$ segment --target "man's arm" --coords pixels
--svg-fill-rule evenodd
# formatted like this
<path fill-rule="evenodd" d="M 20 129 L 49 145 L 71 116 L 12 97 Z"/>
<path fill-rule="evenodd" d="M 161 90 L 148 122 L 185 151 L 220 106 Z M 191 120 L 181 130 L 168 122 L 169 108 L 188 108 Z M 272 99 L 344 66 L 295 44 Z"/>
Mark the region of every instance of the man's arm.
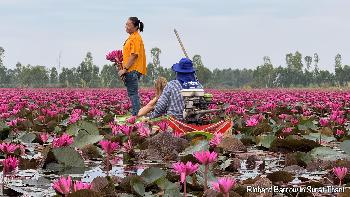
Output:
<path fill-rule="evenodd" d="M 153 112 L 151 113 L 149 117 L 150 119 L 159 117 L 160 116 L 166 113 L 167 108 L 170 103 L 171 87 L 171 85 L 167 84 L 159 98 L 157 102 Z"/>

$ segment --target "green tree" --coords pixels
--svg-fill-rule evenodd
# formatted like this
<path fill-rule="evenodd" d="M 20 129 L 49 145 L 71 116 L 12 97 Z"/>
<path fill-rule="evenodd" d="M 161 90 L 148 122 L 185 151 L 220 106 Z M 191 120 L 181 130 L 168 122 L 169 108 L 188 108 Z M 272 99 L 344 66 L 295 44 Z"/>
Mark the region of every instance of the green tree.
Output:
<path fill-rule="evenodd" d="M 200 55 L 194 55 L 194 57 L 192 59 L 193 65 L 196 70 L 196 72 L 198 79 L 202 85 L 206 85 L 211 79 L 212 73 L 209 69 L 204 66 Z"/>
<path fill-rule="evenodd" d="M 153 68 L 150 73 L 152 75 L 150 75 L 153 81 L 155 80 L 159 73 L 157 73 L 157 71 L 160 66 L 160 58 L 161 50 L 159 48 L 155 47 L 151 49 L 151 55 L 153 63 Z"/>
<path fill-rule="evenodd" d="M 58 82 L 58 73 L 56 67 L 52 67 L 50 70 L 50 84 L 57 84 Z"/>

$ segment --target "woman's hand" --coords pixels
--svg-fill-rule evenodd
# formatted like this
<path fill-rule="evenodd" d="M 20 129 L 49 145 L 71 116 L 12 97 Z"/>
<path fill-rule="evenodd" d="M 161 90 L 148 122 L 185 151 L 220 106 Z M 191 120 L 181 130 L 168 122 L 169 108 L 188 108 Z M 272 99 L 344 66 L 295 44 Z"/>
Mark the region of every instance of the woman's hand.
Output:
<path fill-rule="evenodd" d="M 118 74 L 120 78 L 124 81 L 125 79 L 125 73 L 128 71 L 126 69 L 122 69 L 118 71 Z"/>

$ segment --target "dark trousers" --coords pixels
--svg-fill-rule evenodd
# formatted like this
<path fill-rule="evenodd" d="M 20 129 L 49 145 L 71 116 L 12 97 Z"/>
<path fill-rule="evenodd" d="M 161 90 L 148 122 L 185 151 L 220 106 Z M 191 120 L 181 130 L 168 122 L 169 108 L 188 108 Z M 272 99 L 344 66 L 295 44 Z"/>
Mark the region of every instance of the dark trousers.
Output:
<path fill-rule="evenodd" d="M 127 92 L 129 97 L 131 101 L 132 107 L 132 115 L 135 117 L 140 109 L 140 101 L 138 91 L 138 83 L 140 79 L 141 75 L 142 74 L 136 71 L 130 71 L 132 72 L 127 72 L 125 75 L 125 79 L 124 83 L 127 89 Z"/>

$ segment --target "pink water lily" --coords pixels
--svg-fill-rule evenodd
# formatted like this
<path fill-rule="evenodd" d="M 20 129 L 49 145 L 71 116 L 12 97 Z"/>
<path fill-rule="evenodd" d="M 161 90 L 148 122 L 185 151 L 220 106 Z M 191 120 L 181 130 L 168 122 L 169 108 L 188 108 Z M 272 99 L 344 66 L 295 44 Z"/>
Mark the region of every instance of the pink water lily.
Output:
<path fill-rule="evenodd" d="M 9 173 L 13 171 L 17 168 L 19 164 L 19 160 L 15 157 L 9 156 L 7 158 L 2 161 L 3 167 L 3 171 L 5 174 Z"/>
<path fill-rule="evenodd" d="M 46 143 L 49 137 L 49 134 L 47 133 L 41 133 L 40 136 L 41 141 L 44 143 Z"/>
<path fill-rule="evenodd" d="M 136 121 L 136 116 L 131 116 L 131 117 L 127 119 L 127 122 L 130 124 L 134 124 Z"/>
<path fill-rule="evenodd" d="M 246 121 L 246 125 L 249 127 L 253 127 L 257 125 L 258 125 L 259 121 L 255 118 L 251 118 L 247 120 Z"/>
<path fill-rule="evenodd" d="M 281 131 L 284 133 L 288 134 L 292 132 L 293 128 L 289 127 L 285 128 Z"/>
<path fill-rule="evenodd" d="M 101 140 L 99 143 L 104 151 L 107 153 L 105 154 L 111 154 L 116 150 L 119 148 L 119 144 L 117 142 L 113 142 L 108 140 Z"/>
<path fill-rule="evenodd" d="M 209 144 L 211 147 L 215 147 L 217 146 L 221 143 L 223 136 L 223 134 L 219 133 L 215 133 L 211 140 L 210 139 Z"/>
<path fill-rule="evenodd" d="M 150 132 L 151 132 L 149 128 L 147 126 L 143 125 L 142 126 L 138 126 L 137 129 L 137 133 L 142 137 L 148 137 L 150 136 Z"/>
<path fill-rule="evenodd" d="M 321 118 L 319 122 L 321 126 L 325 127 L 326 126 L 328 125 L 329 121 L 327 118 Z"/>
<path fill-rule="evenodd" d="M 54 148 L 58 148 L 67 146 L 71 145 L 74 141 L 73 137 L 72 137 L 66 133 L 63 134 L 59 137 L 54 138 L 52 143 L 52 147 Z"/>
<path fill-rule="evenodd" d="M 57 180 L 54 182 L 52 186 L 55 191 L 60 194 L 66 196 L 70 193 L 71 189 L 72 183 L 71 177 L 69 176 L 66 178 L 62 176 L 63 177 L 61 177 Z"/>
<path fill-rule="evenodd" d="M 213 189 L 223 194 L 224 196 L 225 197 L 229 197 L 229 193 L 230 191 L 236 183 L 236 180 L 232 178 L 226 177 L 222 177 L 224 178 L 219 178 L 216 182 L 212 182 Z"/>
<path fill-rule="evenodd" d="M 348 171 L 349 170 L 345 167 L 334 167 L 333 169 L 333 173 L 338 177 L 339 181 L 340 181 L 339 186 L 342 185 L 342 181 L 346 175 Z"/>
<path fill-rule="evenodd" d="M 204 151 L 199 151 L 193 154 L 196 159 L 203 165 L 205 165 L 204 178 L 204 190 L 208 189 L 207 188 L 207 176 L 209 168 L 209 164 L 210 164 L 216 161 L 218 156 L 219 155 L 215 152 L 206 151 L 202 150 Z"/>
<path fill-rule="evenodd" d="M 173 164 L 173 168 L 175 172 L 181 176 L 181 179 L 180 179 L 182 183 L 185 183 L 186 176 L 190 175 L 194 173 L 198 170 L 199 166 L 198 164 L 194 164 L 190 161 L 186 163 L 186 164 L 182 162 L 178 162 Z"/>
<path fill-rule="evenodd" d="M 193 164 L 192 162 L 188 161 L 186 164 L 182 162 L 179 162 L 172 164 L 174 172 L 180 175 L 180 182 L 183 183 L 184 192 L 184 196 L 186 197 L 186 176 L 190 175 L 194 173 L 198 170 L 199 166 L 198 164 Z"/>
<path fill-rule="evenodd" d="M 129 153 L 130 152 L 133 150 L 133 146 L 131 140 L 129 139 L 130 140 L 126 140 L 128 141 L 123 143 L 123 147 L 124 151 Z"/>
<path fill-rule="evenodd" d="M 338 129 L 336 131 L 336 135 L 339 136 L 344 135 L 346 133 L 342 130 Z"/>
<path fill-rule="evenodd" d="M 6 143 L 1 143 L 0 146 L 0 150 L 5 154 L 12 154 L 19 148 L 20 148 L 18 144 Z"/>
<path fill-rule="evenodd" d="M 86 189 L 88 190 L 92 188 L 92 184 L 88 183 L 85 183 L 81 181 L 75 181 L 73 185 L 73 191 L 77 191 L 79 190 Z"/>
<path fill-rule="evenodd" d="M 160 121 L 162 122 L 158 122 L 157 125 L 159 126 L 160 130 L 164 132 L 167 131 L 168 125 L 169 124 L 165 121 Z"/>
<path fill-rule="evenodd" d="M 128 136 L 130 136 L 132 131 L 133 131 L 134 126 L 133 128 L 133 126 L 126 125 L 122 125 L 120 126 L 119 127 L 119 128 L 122 132 L 123 133 Z"/>

